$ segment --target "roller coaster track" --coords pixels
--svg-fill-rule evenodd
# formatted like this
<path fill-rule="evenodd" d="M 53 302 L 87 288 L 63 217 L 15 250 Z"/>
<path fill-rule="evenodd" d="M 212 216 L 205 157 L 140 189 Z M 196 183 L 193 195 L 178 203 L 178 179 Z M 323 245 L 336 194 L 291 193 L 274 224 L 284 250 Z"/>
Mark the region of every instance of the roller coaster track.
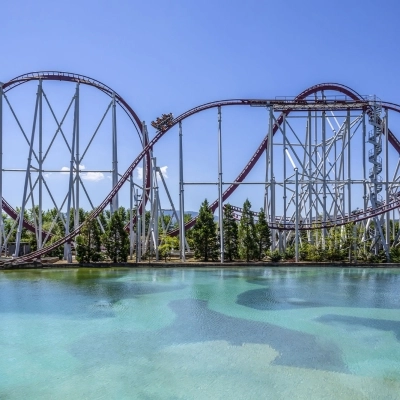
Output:
<path fill-rule="evenodd" d="M 3 197 L 2 202 L 2 208 L 12 219 L 16 220 L 19 218 L 19 214 Z M 34 233 L 36 232 L 36 227 L 31 221 L 24 219 L 23 222 L 23 227 L 30 231 Z M 52 234 L 44 230 L 42 230 L 44 237 L 52 238 L 53 236 Z"/>
<path fill-rule="evenodd" d="M 31 81 L 44 80 L 57 81 L 63 81 L 79 83 L 95 87 L 111 97 L 115 96 L 116 100 L 124 110 L 132 122 L 136 123 L 135 128 L 140 130 L 139 134 L 141 133 L 142 123 L 134 111 L 124 99 L 117 93 L 109 87 L 99 81 L 83 75 L 65 72 L 53 71 L 41 71 L 39 72 L 33 72 L 18 76 L 3 84 L 3 92 L 5 93 L 14 88 L 22 84 Z"/>
<path fill-rule="evenodd" d="M 347 96 L 354 101 L 363 101 L 362 96 L 348 87 L 340 84 L 332 83 L 325 83 L 310 87 L 301 93 L 294 99 L 294 103 L 303 101 L 307 97 L 321 90 L 332 90 L 337 91 Z M 224 192 L 222 196 L 224 202 L 237 188 L 239 183 L 243 182 L 251 170 L 265 151 L 268 141 L 268 134 L 263 140 L 250 160 L 235 180 Z M 220 102 L 210 103 L 193 109 L 188 111 L 178 118 L 184 117 L 181 120 L 206 109 L 229 105 L 238 105 L 238 103 L 230 102 Z M 388 130 L 388 139 L 391 144 L 400 155 L 400 142 L 390 130 Z M 285 117 L 290 113 L 290 109 L 281 113 L 273 127 L 273 136 L 277 132 Z M 400 112 L 400 106 L 393 103 L 382 102 L 382 106 L 394 111 Z M 211 204 L 209 208 L 213 212 L 219 207 L 219 200 L 217 199 Z M 185 224 L 186 230 L 190 228 L 196 223 L 196 218 L 193 218 Z M 257 102 L 253 100 L 242 100 L 242 105 L 253 105 Z M 177 236 L 180 230 L 177 229 L 168 233 L 172 236 Z M 267 105 L 267 101 L 264 101 L 265 105 Z M 371 111 L 367 107 L 367 112 Z"/>
<path fill-rule="evenodd" d="M 92 78 L 83 75 L 65 72 L 55 71 L 41 71 L 39 72 L 32 72 L 18 76 L 3 84 L 3 93 L 6 93 L 12 89 L 28 82 L 40 80 L 45 81 L 60 81 L 73 82 L 86 85 L 91 86 L 101 91 L 110 97 L 115 97 L 116 102 L 119 104 L 132 122 L 138 134 L 143 146 L 143 139 L 142 134 L 143 128 L 142 123 L 137 115 L 125 100 L 117 93 L 109 87 L 101 82 Z M 2 208 L 9 216 L 15 220 L 20 217 L 18 213 L 3 197 L 2 202 Z M 150 157 L 146 157 L 146 187 L 150 187 Z M 23 227 L 32 232 L 35 233 L 37 228 L 31 221 L 24 219 L 23 222 Z M 44 237 L 52 238 L 53 234 L 42 230 L 42 233 Z M 142 210 L 144 204 L 142 200 L 139 206 L 139 210 Z"/>
<path fill-rule="evenodd" d="M 400 207 L 400 192 L 396 196 L 391 199 L 387 206 L 383 204 L 379 207 L 374 209 L 368 208 L 365 212 L 359 211 L 351 213 L 350 216 L 346 215 L 338 217 L 335 219 L 328 218 L 326 222 L 318 220 L 312 222 L 304 223 L 300 221 L 299 224 L 299 230 L 308 230 L 329 228 L 357 222 L 371 218 Z M 288 217 L 285 223 L 281 222 L 276 222 L 281 220 L 281 217 L 275 217 L 275 222 L 268 221 L 268 226 L 273 229 L 282 230 L 295 230 L 295 221 L 291 220 Z M 236 220 L 241 220 L 238 214 L 242 214 L 243 209 L 239 207 L 231 205 L 231 209 L 236 213 Z M 253 216 L 258 217 L 259 213 L 252 211 Z"/>
<path fill-rule="evenodd" d="M 205 110 L 218 107 L 243 105 L 252 106 L 267 106 L 280 103 L 285 105 L 285 101 L 273 99 L 269 100 L 243 99 L 235 99 L 207 103 L 187 111 L 173 120 L 170 127 L 162 131 L 158 131 L 154 137 L 139 154 L 119 180 L 112 190 L 98 207 L 90 213 L 86 220 L 91 220 L 98 217 L 129 178 L 134 170 L 153 147 L 171 128 L 190 116 Z M 366 101 L 356 92 L 344 85 L 333 83 L 326 83 L 317 85 L 311 87 L 301 93 L 293 100 L 286 102 L 287 109 L 281 113 L 273 127 L 273 135 L 277 132 L 284 119 L 291 111 L 290 105 L 303 104 L 305 99 L 309 96 L 317 92 L 327 90 L 337 91 L 349 97 L 351 101 L 344 101 L 342 104 L 342 109 L 346 109 L 346 105 L 355 102 L 363 102 L 367 113 L 371 112 Z M 267 145 L 268 138 L 265 137 L 250 160 L 236 179 L 223 193 L 223 201 L 227 199 L 236 189 L 239 183 L 243 181 L 257 162 L 265 150 Z M 381 214 L 399 207 L 400 201 L 397 199 L 383 206 L 370 211 L 334 221 L 327 222 L 326 226 L 342 225 L 351 222 L 361 221 Z M 31 260 L 39 257 L 65 243 L 71 241 L 75 236 L 79 234 L 83 223 L 67 235 L 47 247 L 24 256 L 17 258 L 17 260 L 22 262 Z M 400 142 L 389 129 L 388 131 L 388 140 L 399 154 L 400 152 Z M 392 103 L 383 102 L 382 106 L 394 111 L 400 112 L 400 106 Z M 210 205 L 210 210 L 215 211 L 219 204 L 218 199 Z M 196 217 L 186 223 L 185 227 L 188 228 L 192 227 L 196 221 Z M 180 230 L 176 230 L 169 233 L 176 236 Z M 314 226 L 304 226 L 303 229 L 312 229 Z M 276 228 L 284 229 L 284 225 L 277 225 Z M 288 229 L 293 229 L 292 225 L 285 228 Z M 318 105 L 314 105 L 314 109 L 318 109 Z M 323 227 L 319 224 L 318 228 Z"/>

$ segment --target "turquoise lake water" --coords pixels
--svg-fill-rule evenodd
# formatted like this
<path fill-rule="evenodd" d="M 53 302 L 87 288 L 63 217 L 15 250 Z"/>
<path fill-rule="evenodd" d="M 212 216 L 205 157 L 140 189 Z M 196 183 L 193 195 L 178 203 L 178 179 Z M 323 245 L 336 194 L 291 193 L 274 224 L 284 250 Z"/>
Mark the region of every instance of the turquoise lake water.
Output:
<path fill-rule="evenodd" d="M 92 269 L 5 271 L 0 273 L 0 400 L 129 399 L 147 400 L 208 399 L 275 399 L 400 399 L 400 269 L 286 267 L 266 268 L 216 269 Z"/>

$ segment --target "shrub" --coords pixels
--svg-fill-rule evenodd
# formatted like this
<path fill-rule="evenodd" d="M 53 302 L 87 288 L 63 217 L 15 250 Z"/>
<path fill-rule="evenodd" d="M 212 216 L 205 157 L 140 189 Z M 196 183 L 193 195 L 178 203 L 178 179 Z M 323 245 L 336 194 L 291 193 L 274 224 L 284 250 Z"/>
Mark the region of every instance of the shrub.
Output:
<path fill-rule="evenodd" d="M 282 254 L 278 251 L 280 250 L 275 250 L 271 252 L 270 252 L 269 256 L 271 261 L 274 262 L 279 262 L 282 258 Z"/>

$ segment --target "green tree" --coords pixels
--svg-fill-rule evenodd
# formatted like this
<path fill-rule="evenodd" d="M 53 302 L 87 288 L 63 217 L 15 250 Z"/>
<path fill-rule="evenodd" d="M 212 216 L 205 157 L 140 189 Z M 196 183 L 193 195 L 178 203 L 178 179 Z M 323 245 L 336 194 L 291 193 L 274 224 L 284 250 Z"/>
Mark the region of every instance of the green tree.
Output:
<path fill-rule="evenodd" d="M 101 241 L 100 228 L 97 220 L 87 220 L 83 225 L 80 234 L 76 239 L 76 257 L 79 262 L 84 263 L 94 261 L 94 262 L 102 260 L 101 245 Z"/>
<path fill-rule="evenodd" d="M 209 209 L 209 205 L 207 199 L 205 199 L 200 208 L 198 217 L 192 231 L 193 236 L 194 254 L 196 258 L 203 258 L 204 261 L 215 260 L 218 258 L 218 241 L 216 229 L 216 225 L 214 221 L 214 217 L 212 213 Z"/>
<path fill-rule="evenodd" d="M 251 203 L 247 198 L 243 205 L 242 214 L 239 224 L 238 234 L 239 238 L 239 253 L 240 257 L 248 262 L 250 259 L 254 259 L 257 254 L 257 240 L 256 231 L 255 227 L 253 214 L 251 211 Z"/>
<path fill-rule="evenodd" d="M 119 209 L 112 214 L 109 222 L 102 237 L 103 244 L 106 250 L 107 255 L 114 263 L 121 262 L 126 262 L 129 254 L 129 250 L 130 246 L 128 233 L 124 229 L 124 223 L 125 209 Z"/>
<path fill-rule="evenodd" d="M 258 251 L 257 252 L 259 260 L 264 258 L 271 245 L 271 232 L 267 222 L 265 214 L 263 208 L 261 208 L 259 213 L 258 220 L 255 226 L 256 230 L 256 234 Z"/>
<path fill-rule="evenodd" d="M 224 256 L 227 261 L 231 261 L 238 257 L 238 226 L 234 216 L 233 210 L 230 204 L 226 204 L 224 208 L 223 222 L 224 236 Z"/>
<path fill-rule="evenodd" d="M 177 237 L 173 237 L 166 235 L 164 235 L 161 240 L 161 243 L 158 249 L 159 249 L 159 254 L 160 258 L 164 258 L 167 262 L 167 258 L 171 256 L 171 251 L 179 249 L 179 240 Z"/>
<path fill-rule="evenodd" d="M 194 249 L 193 230 L 193 228 L 189 228 L 191 229 L 185 229 L 185 235 L 186 241 L 188 245 L 191 250 Z M 184 214 L 184 220 L 185 224 L 191 220 L 193 218 L 191 214 Z"/>

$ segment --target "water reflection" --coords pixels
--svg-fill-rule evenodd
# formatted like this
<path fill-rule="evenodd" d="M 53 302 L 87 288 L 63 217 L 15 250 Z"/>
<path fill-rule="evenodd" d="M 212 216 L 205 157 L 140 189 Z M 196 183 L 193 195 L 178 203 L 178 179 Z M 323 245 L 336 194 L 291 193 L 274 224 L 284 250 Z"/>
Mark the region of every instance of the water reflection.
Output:
<path fill-rule="evenodd" d="M 67 271 L 25 271 L 19 273 L 6 274 L 0 281 L 0 313 L 9 313 L 56 314 L 66 316 L 102 318 L 103 317 L 114 317 L 115 308 L 122 300 L 138 298 L 142 296 L 168 292 L 185 289 L 186 285 L 178 282 L 171 282 L 172 275 L 159 271 L 149 274 L 141 271 L 137 274 L 133 274 L 128 270 L 79 269 Z M 107 308 L 103 304 L 108 304 Z"/>
<path fill-rule="evenodd" d="M 328 269 L 322 273 L 316 269 L 309 271 L 305 270 L 289 271 L 271 271 L 268 277 L 261 276 L 248 278 L 248 282 L 265 287 L 261 289 L 255 289 L 246 291 L 240 294 L 237 299 L 237 304 L 260 310 L 275 310 L 292 309 L 308 307 L 346 307 L 400 309 L 400 298 L 397 294 L 400 281 L 400 274 L 368 269 L 360 269 L 340 270 Z"/>

